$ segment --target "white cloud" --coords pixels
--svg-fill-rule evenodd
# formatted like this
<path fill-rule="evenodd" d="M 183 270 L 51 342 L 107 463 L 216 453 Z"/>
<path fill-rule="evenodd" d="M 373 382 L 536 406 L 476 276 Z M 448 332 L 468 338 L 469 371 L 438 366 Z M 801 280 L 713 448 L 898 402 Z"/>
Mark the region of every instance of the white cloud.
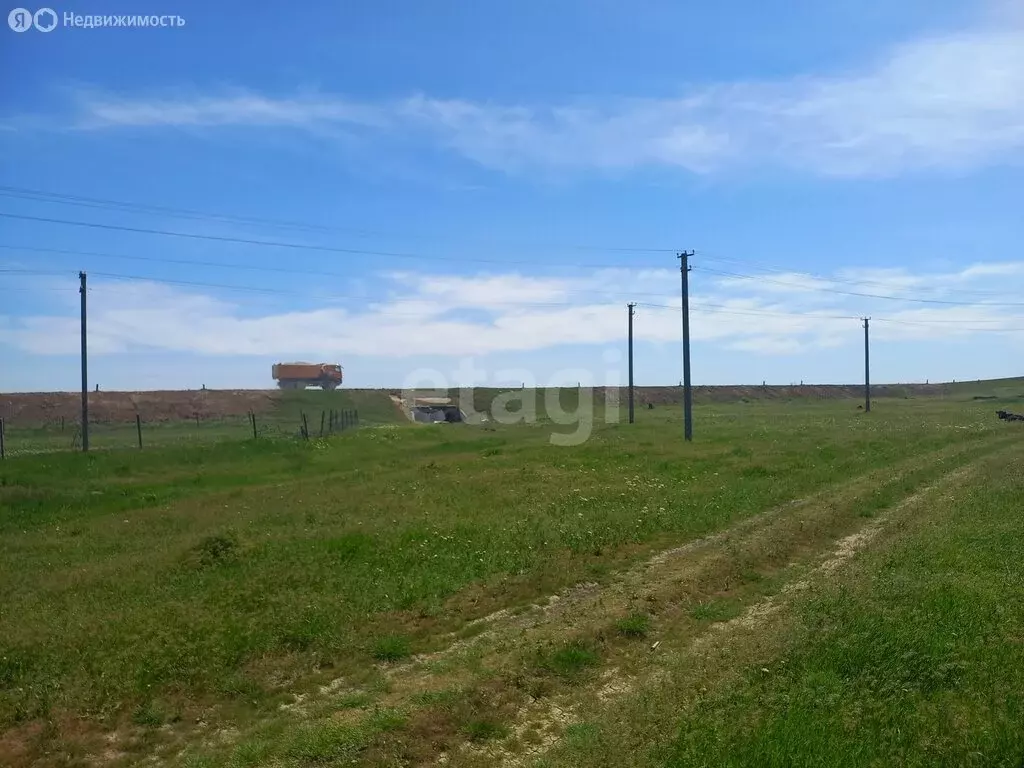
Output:
<path fill-rule="evenodd" d="M 276 99 L 245 92 L 195 98 L 183 97 L 170 97 L 144 100 L 120 98 L 97 90 L 87 90 L 76 95 L 82 112 L 79 128 L 102 128 L 116 126 L 147 127 L 168 126 L 179 127 L 220 126 L 243 124 L 257 126 L 304 126 L 317 122 L 340 123 L 368 126 L 383 126 L 386 114 L 372 106 L 314 95 Z"/>
<path fill-rule="evenodd" d="M 724 290 L 748 290 L 760 295 L 800 297 L 802 301 L 834 302 L 831 292 L 867 299 L 874 297 L 916 298 L 940 301 L 951 300 L 981 300 L 977 297 L 1006 294 L 1005 286 L 996 285 L 984 290 L 977 290 L 978 281 L 993 277 L 1011 277 L 1024 275 L 1024 261 L 1016 262 L 979 262 L 955 272 L 911 272 L 904 268 L 889 268 L 859 267 L 838 269 L 834 277 L 817 276 L 799 272 L 786 272 L 772 271 L 759 274 L 756 266 L 749 267 L 753 272 L 734 273 L 744 276 L 727 276 L 716 280 L 717 287 Z M 705 270 L 712 275 L 717 273 L 713 267 Z"/>
<path fill-rule="evenodd" d="M 223 127 L 227 126 L 290 127 L 321 131 L 336 126 L 355 132 L 437 142 L 484 166 L 511 171 L 634 168 L 644 166 L 670 166 L 701 172 L 743 164 L 774 163 L 830 175 L 888 175 L 908 169 L 974 167 L 1020 156 L 1024 141 L 1024 22 L 1007 14 L 1001 26 L 990 24 L 973 30 L 909 41 L 848 72 L 782 80 L 708 84 L 677 97 L 596 102 L 592 100 L 551 106 L 505 105 L 419 95 L 391 102 L 366 103 L 322 92 L 282 98 L 243 92 L 142 99 L 90 91 L 79 94 L 77 126 L 85 128 Z"/>
<path fill-rule="evenodd" d="M 408 272 L 396 272 L 390 276 L 408 288 L 413 288 L 437 301 L 463 307 L 488 307 L 498 303 L 529 303 L 562 301 L 571 287 L 567 281 L 526 277 L 514 274 L 489 277 L 472 277 L 425 275 Z"/>
<path fill-rule="evenodd" d="M 451 357 L 536 351 L 555 347 L 622 344 L 626 296 L 633 291 L 641 295 L 634 328 L 639 341 L 676 343 L 680 339 L 679 300 L 665 292 L 674 270 L 598 270 L 569 279 L 517 274 L 486 274 L 473 277 L 407 272 L 380 275 L 380 300 L 341 307 L 329 302 L 319 307 L 270 313 L 233 295 L 230 300 L 153 282 L 94 282 L 90 319 L 90 350 L 97 355 L 135 354 L 149 350 L 212 356 L 253 356 L 306 355 L 328 359 L 352 355 L 394 359 L 421 355 Z M 990 331 L 1024 329 L 1024 307 L 998 306 L 983 298 L 969 306 L 915 304 L 909 300 L 879 301 L 799 290 L 785 296 L 756 281 L 709 283 L 693 294 L 692 336 L 695 342 L 714 342 L 723 348 L 764 355 L 792 354 L 861 343 L 860 314 L 875 314 L 875 332 L 880 339 L 925 341 L 968 337 Z M 75 354 L 78 342 L 78 318 L 73 293 L 57 313 L 0 318 L 0 342 L 39 355 Z M 894 270 L 901 284 L 916 285 L 936 277 Z M 1001 273 L 981 285 L 1013 292 Z M 956 275 L 962 279 L 983 280 L 971 267 Z"/>

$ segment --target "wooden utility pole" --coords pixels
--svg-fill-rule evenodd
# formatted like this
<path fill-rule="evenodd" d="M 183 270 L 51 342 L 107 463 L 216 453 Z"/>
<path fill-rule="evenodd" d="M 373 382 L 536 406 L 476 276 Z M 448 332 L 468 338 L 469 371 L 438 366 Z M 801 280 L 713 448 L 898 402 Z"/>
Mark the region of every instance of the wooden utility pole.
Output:
<path fill-rule="evenodd" d="M 870 371 L 870 356 L 869 333 L 869 318 L 863 318 L 864 338 L 865 381 L 865 412 L 870 412 L 871 408 Z"/>
<path fill-rule="evenodd" d="M 82 451 L 89 451 L 88 385 L 87 344 L 87 276 L 85 272 L 79 272 L 81 297 L 80 306 L 81 317 L 80 321 L 81 345 L 81 421 Z"/>
<path fill-rule="evenodd" d="M 635 313 L 635 303 L 627 303 L 628 315 L 628 419 L 630 424 L 634 423 L 634 367 L 633 344 L 633 320 Z"/>
<path fill-rule="evenodd" d="M 688 274 L 691 269 L 688 262 L 688 258 L 693 255 L 693 251 L 679 253 L 681 278 L 682 314 L 683 353 L 683 394 L 684 416 L 684 433 L 686 441 L 692 441 L 692 392 L 690 358 L 689 298 L 688 293 Z"/>

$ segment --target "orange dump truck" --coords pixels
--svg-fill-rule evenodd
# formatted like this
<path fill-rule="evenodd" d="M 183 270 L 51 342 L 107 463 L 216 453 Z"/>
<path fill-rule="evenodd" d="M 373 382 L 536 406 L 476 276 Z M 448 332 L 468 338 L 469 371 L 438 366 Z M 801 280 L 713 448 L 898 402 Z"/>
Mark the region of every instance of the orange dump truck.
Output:
<path fill-rule="evenodd" d="M 343 379 L 342 367 L 337 364 L 296 362 L 292 363 L 277 363 L 272 366 L 272 375 L 281 389 L 304 389 L 310 386 L 319 386 L 325 390 L 333 390 L 341 384 Z"/>

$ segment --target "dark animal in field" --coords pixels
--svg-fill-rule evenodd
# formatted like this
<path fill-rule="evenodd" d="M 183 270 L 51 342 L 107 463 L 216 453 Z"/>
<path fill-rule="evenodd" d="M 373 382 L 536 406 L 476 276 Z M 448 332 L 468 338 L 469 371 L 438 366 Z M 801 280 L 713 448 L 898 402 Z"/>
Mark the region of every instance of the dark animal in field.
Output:
<path fill-rule="evenodd" d="M 999 419 L 1007 421 L 1024 421 L 1024 415 L 1017 414 L 1005 411 L 1006 410 L 998 410 L 996 413 Z"/>

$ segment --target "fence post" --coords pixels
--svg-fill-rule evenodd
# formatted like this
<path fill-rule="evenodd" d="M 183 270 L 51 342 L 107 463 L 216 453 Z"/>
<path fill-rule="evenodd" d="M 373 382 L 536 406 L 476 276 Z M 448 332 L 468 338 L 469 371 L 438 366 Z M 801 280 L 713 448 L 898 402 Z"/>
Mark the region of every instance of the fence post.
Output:
<path fill-rule="evenodd" d="M 308 423 L 306 415 L 304 412 L 301 412 L 302 424 L 302 434 L 305 440 L 309 439 L 308 427 Z"/>
<path fill-rule="evenodd" d="M 5 459 L 5 424 L 4 419 L 0 418 L 0 459 Z"/>
<path fill-rule="evenodd" d="M 358 410 L 354 410 L 353 412 L 354 420 L 354 426 L 358 427 L 359 425 L 359 419 Z"/>
<path fill-rule="evenodd" d="M 322 410 L 321 415 L 320 429 L 319 436 L 322 438 L 324 435 L 326 411 Z"/>
<path fill-rule="evenodd" d="M 253 437 L 254 440 L 257 439 L 257 432 L 256 417 L 254 411 L 250 411 L 249 416 L 252 427 Z"/>
<path fill-rule="evenodd" d="M 63 433 L 65 430 L 65 417 L 61 415 L 61 432 Z"/>
<path fill-rule="evenodd" d="M 200 426 L 200 417 L 198 412 L 195 412 L 194 415 L 197 428 Z"/>
<path fill-rule="evenodd" d="M 141 449 L 143 445 L 141 426 L 141 416 L 137 412 L 136 416 L 136 420 L 138 443 L 138 447 Z"/>

